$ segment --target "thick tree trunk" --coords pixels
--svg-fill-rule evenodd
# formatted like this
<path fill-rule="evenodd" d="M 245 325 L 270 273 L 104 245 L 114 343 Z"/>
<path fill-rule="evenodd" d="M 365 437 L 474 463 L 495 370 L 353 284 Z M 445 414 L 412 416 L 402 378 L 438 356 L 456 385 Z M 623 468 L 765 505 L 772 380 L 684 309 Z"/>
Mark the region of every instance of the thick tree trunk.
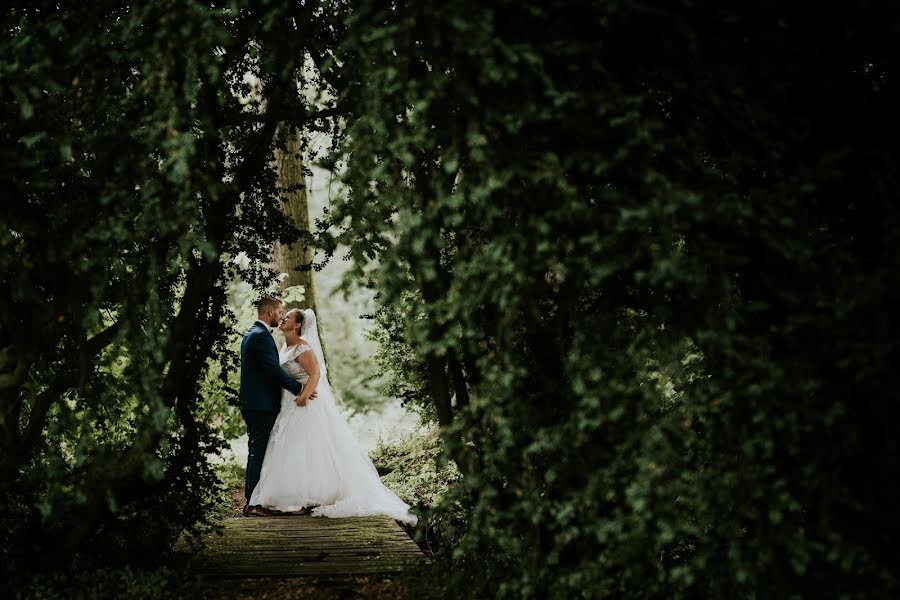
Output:
<path fill-rule="evenodd" d="M 277 184 L 282 190 L 282 209 L 289 220 L 300 230 L 310 231 L 310 224 L 307 192 L 301 156 L 301 139 L 298 131 L 293 131 L 289 137 L 285 150 L 275 149 L 276 168 L 278 176 Z M 282 284 L 283 288 L 299 285 L 303 286 L 305 291 L 304 307 L 317 311 L 312 265 L 314 257 L 314 250 L 308 238 L 303 238 L 289 246 L 276 242 L 273 251 L 276 269 L 289 275 Z M 298 306 L 289 302 L 287 308 L 293 308 Z"/>

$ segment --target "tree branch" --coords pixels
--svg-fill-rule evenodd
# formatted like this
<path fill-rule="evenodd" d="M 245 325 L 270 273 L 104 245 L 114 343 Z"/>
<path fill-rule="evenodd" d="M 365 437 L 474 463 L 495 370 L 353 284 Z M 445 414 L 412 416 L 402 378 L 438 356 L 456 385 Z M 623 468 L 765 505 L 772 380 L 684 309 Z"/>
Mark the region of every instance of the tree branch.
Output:
<path fill-rule="evenodd" d="M 55 383 L 38 395 L 34 402 L 27 426 L 18 443 L 12 463 L 17 467 L 27 460 L 43 429 L 53 401 L 75 385 L 77 378 L 73 375 L 57 379 Z M 84 346 L 87 357 L 90 361 L 113 341 L 121 328 L 121 320 L 95 335 L 86 342 Z"/>
<path fill-rule="evenodd" d="M 198 343 L 198 333 L 203 331 L 202 307 L 209 302 L 222 269 L 220 260 L 207 260 L 201 257 L 189 272 L 185 292 L 170 331 L 170 342 L 165 349 L 169 370 L 161 386 L 163 401 L 175 410 L 189 438 L 196 435 L 190 403 L 205 361 L 192 354 Z M 56 546 L 57 555 L 68 556 L 73 554 L 107 512 L 105 497 L 129 498 L 133 489 L 146 487 L 143 478 L 144 460 L 149 449 L 157 448 L 165 432 L 157 427 L 149 426 L 138 431 L 138 435 L 110 473 L 106 461 L 85 475 L 81 488 L 87 493 L 86 507 L 76 524 L 63 535 Z M 288 87 L 272 90 L 267 104 L 267 118 L 263 127 L 246 141 L 243 153 L 244 159 L 235 170 L 232 186 L 221 197 L 213 198 L 204 210 L 207 241 L 219 248 L 226 237 L 229 212 L 240 204 L 242 193 L 251 189 L 254 181 L 270 159 L 269 149 L 274 141 L 278 123 L 274 117 Z M 222 180 L 224 159 L 210 160 L 223 146 L 221 138 L 210 136 L 207 146 L 210 155 L 205 163 L 215 165 L 215 177 Z M 213 107 L 211 111 L 214 121 L 212 131 L 221 131 L 221 113 Z M 215 90 L 209 85 L 203 96 L 205 103 L 216 103 Z M 284 65 L 291 60 L 285 57 Z"/>

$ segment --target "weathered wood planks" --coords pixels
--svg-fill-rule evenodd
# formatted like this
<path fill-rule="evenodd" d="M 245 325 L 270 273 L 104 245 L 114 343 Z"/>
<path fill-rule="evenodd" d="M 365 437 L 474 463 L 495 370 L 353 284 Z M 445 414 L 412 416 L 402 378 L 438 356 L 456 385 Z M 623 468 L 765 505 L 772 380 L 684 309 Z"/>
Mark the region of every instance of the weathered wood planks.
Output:
<path fill-rule="evenodd" d="M 224 535 L 211 534 L 206 539 L 206 546 L 202 554 L 194 558 L 194 571 L 205 578 L 239 579 L 275 577 L 334 576 L 379 573 L 398 573 L 429 561 L 399 525 L 388 517 L 357 517 L 341 519 L 318 518 L 306 516 L 283 517 L 237 517 L 224 520 Z"/>

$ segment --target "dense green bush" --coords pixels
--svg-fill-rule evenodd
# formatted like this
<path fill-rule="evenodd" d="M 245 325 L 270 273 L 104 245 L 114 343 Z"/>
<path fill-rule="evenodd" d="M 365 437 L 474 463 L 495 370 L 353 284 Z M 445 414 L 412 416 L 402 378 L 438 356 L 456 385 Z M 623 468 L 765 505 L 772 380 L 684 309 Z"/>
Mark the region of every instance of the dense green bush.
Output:
<path fill-rule="evenodd" d="M 353 115 L 342 147 L 350 195 L 332 209 L 333 224 L 344 227 L 337 239 L 351 246 L 359 278 L 372 282 L 383 309 L 382 337 L 405 343 L 386 352 L 402 364 L 394 392 L 414 403 L 427 399 L 463 477 L 453 490 L 470 508 L 467 531 L 458 550 L 470 593 L 506 597 L 683 597 L 884 596 L 897 587 L 893 540 L 900 531 L 895 505 L 900 462 L 896 443 L 898 323 L 888 295 L 897 287 L 900 223 L 896 202 L 898 147 L 892 112 L 897 103 L 897 9 L 886 2 L 817 7 L 814 15 L 799 6 L 694 2 L 610 3 L 453 1 L 359 5 L 338 58 L 365 71 L 341 92 Z"/>

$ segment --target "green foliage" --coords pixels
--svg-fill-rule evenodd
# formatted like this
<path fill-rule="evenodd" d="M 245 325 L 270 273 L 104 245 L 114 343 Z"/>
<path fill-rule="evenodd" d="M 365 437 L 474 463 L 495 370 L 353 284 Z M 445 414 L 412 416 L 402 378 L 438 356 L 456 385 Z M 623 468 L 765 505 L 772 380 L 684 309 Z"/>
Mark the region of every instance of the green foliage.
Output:
<path fill-rule="evenodd" d="M 365 412 L 382 408 L 391 396 L 383 394 L 384 384 L 372 361 L 371 349 L 362 336 L 357 316 L 329 313 L 323 320 L 319 333 L 323 336 L 327 336 L 328 352 L 326 359 L 329 370 L 329 379 L 342 407 L 355 412 Z M 329 302 L 332 306 L 340 303 L 332 298 Z M 322 311 L 326 310 L 322 302 Z M 347 309 L 353 305 L 348 303 Z"/>
<path fill-rule="evenodd" d="M 352 114 L 342 148 L 348 197 L 334 206 L 331 221 L 356 262 L 355 276 L 377 287 L 385 367 L 400 377 L 391 390 L 415 406 L 428 396 L 447 448 L 464 474 L 450 493 L 471 510 L 458 553 L 470 593 L 495 597 L 679 597 L 886 596 L 897 587 L 893 540 L 900 531 L 895 505 L 900 462 L 896 439 L 898 322 L 887 296 L 898 284 L 900 217 L 892 197 L 898 183 L 896 131 L 889 127 L 897 101 L 897 9 L 885 3 L 860 3 L 851 12 L 818 6 L 815 21 L 800 7 L 685 2 L 585 3 L 372 2 L 359 5 L 339 55 L 343 65 L 365 69 L 341 93 Z"/>
<path fill-rule="evenodd" d="M 393 307 L 381 307 L 374 317 L 374 327 L 367 332 L 370 340 L 379 344 L 374 358 L 378 369 L 377 374 L 385 379 L 383 390 L 385 397 L 399 398 L 405 408 L 416 411 L 425 422 L 434 422 L 436 418 L 434 406 L 427 392 L 427 382 L 426 364 L 406 339 L 406 323 L 415 316 L 409 314 L 416 301 L 413 295 L 408 295 L 408 299 Z"/>
<path fill-rule="evenodd" d="M 183 532 L 207 526 L 222 489 L 207 457 L 223 448 L 222 430 L 234 429 L 235 411 L 229 407 L 238 319 L 228 308 L 228 283 L 242 277 L 255 292 L 268 288 L 275 276 L 267 266 L 273 240 L 290 243 L 302 234 L 282 217 L 271 159 L 279 127 L 331 128 L 333 115 L 319 115 L 327 100 L 297 93 L 298 80 L 317 88 L 302 60 L 313 43 L 329 48 L 342 28 L 341 4 L 329 3 L 330 13 L 312 19 L 313 5 L 180 2 L 127 3 L 105 2 L 84 5 L 44 3 L 6 6 L 0 14 L 5 34 L 0 44 L 0 152 L 7 209 L 0 218 L 0 498 L 0 559 L 7 570 L 30 564 L 61 569 L 74 558 L 106 564 L 156 558 Z M 232 261 L 244 256 L 246 269 Z"/>
<path fill-rule="evenodd" d="M 381 475 L 383 483 L 420 514 L 420 521 L 416 529 L 419 541 L 433 554 L 449 558 L 465 532 L 466 509 L 457 499 L 449 500 L 449 491 L 458 484 L 460 473 L 455 464 L 446 458 L 438 427 L 432 426 L 412 433 L 398 442 L 389 444 L 381 443 L 370 453 L 370 457 Z"/>
<path fill-rule="evenodd" d="M 160 568 L 149 570 L 123 568 L 114 570 L 104 569 L 63 573 L 32 575 L 23 581 L 16 581 L 12 598 L 26 600 L 58 600 L 76 598 L 80 600 L 87 600 L 115 598 L 139 598 L 148 600 L 165 599 L 181 596 L 177 592 L 183 584 L 182 575 L 168 568 Z"/>
<path fill-rule="evenodd" d="M 383 392 L 388 378 L 379 372 L 373 359 L 379 346 L 367 336 L 373 304 L 371 292 L 358 282 L 343 282 L 349 262 L 341 260 L 330 260 L 316 273 L 315 280 L 320 331 L 327 346 L 325 350 L 329 369 L 329 380 L 339 402 L 343 409 L 362 413 L 381 409 L 391 400 L 391 396 Z M 309 191 L 310 215 L 327 217 L 332 196 L 341 194 L 341 190 L 332 173 L 313 168 L 314 174 Z M 333 248 L 336 255 L 343 256 L 347 248 Z"/>
<path fill-rule="evenodd" d="M 5 570 L 36 560 L 54 566 L 77 555 L 85 562 L 155 556 L 183 531 L 206 525 L 223 489 L 207 458 L 237 426 L 233 397 L 237 316 L 228 310 L 229 281 L 246 280 L 233 308 L 274 281 L 267 265 L 272 241 L 292 242 L 303 234 L 282 219 L 270 157 L 282 130 L 326 131 L 338 146 L 325 165 L 342 174 L 349 193 L 331 205 L 317 242 L 328 257 L 343 244 L 354 261 L 348 276 L 378 291 L 375 338 L 384 345 L 379 368 L 395 377 L 388 391 L 440 424 L 444 448 L 462 474 L 455 484 L 423 470 L 411 492 L 430 503 L 448 483 L 435 515 L 466 508 L 454 554 L 467 594 L 497 597 L 677 597 L 888 596 L 897 591 L 898 494 L 897 402 L 900 325 L 888 294 L 899 286 L 896 131 L 898 10 L 887 2 L 835 7 L 756 4 L 430 1 L 411 3 L 254 3 L 42 4 L 3 8 L 0 48 L 0 162 L 8 204 L 0 225 L 0 553 Z"/>
<path fill-rule="evenodd" d="M 235 496 L 239 496 L 239 503 L 242 508 L 244 501 L 244 491 L 246 470 L 244 465 L 233 461 L 229 461 L 216 464 L 213 468 L 218 479 L 221 484 L 220 493 L 212 510 L 212 515 L 216 520 L 235 516 Z M 189 541 L 199 545 L 200 540 L 194 539 Z"/>
<path fill-rule="evenodd" d="M 216 472 L 225 489 L 230 490 L 236 488 L 243 488 L 245 480 L 246 471 L 244 465 L 234 462 L 225 462 L 216 466 Z"/>
<path fill-rule="evenodd" d="M 398 442 L 389 444 L 381 443 L 369 454 L 382 477 L 382 481 L 408 504 L 429 509 L 436 507 L 447 492 L 459 479 L 459 471 L 451 461 L 442 460 L 442 446 L 438 428 L 432 427 L 420 432 L 414 432 Z"/>

